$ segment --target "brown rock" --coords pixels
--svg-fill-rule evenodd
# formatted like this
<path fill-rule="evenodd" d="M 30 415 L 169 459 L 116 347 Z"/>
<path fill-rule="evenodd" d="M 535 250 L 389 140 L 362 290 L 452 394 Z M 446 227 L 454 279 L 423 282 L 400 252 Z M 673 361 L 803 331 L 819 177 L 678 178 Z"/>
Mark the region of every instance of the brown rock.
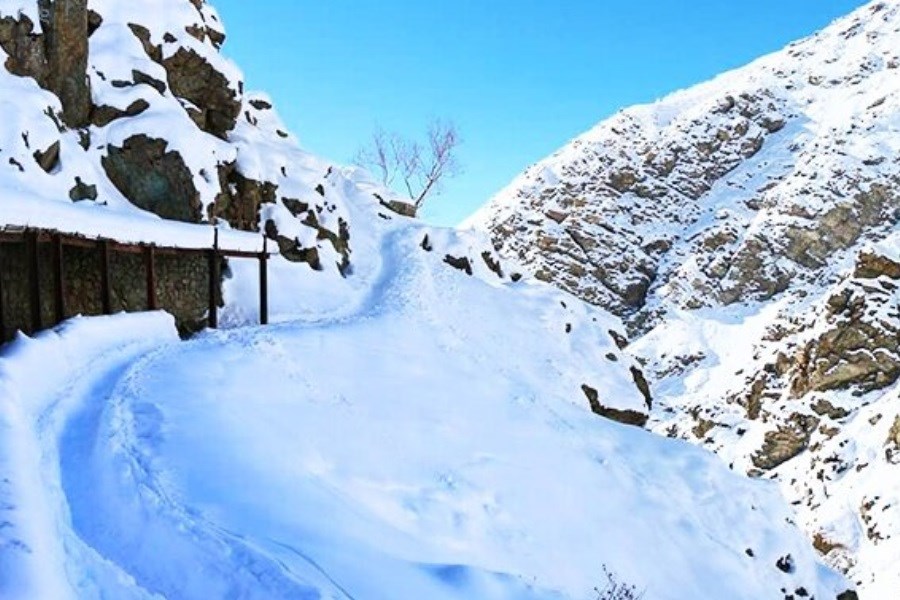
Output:
<path fill-rule="evenodd" d="M 281 200 L 285 207 L 296 217 L 298 217 L 302 214 L 307 212 L 310 208 L 309 204 L 293 198 L 282 198 Z"/>
<path fill-rule="evenodd" d="M 259 209 L 264 204 L 274 204 L 277 200 L 277 194 L 278 186 L 270 182 L 263 182 L 248 178 L 238 171 L 235 164 L 231 163 L 219 166 L 218 172 L 220 191 L 212 208 L 211 218 L 224 218 L 234 228 L 249 231 L 259 231 Z M 291 206 L 285 205 L 290 210 Z"/>
<path fill-rule="evenodd" d="M 75 177 L 75 185 L 69 192 L 70 199 L 74 202 L 85 200 L 96 200 L 98 196 L 97 186 L 92 184 L 85 184 L 80 177 Z"/>
<path fill-rule="evenodd" d="M 416 217 L 417 209 L 413 204 L 396 200 L 390 200 L 388 201 L 381 201 L 382 206 L 400 215 L 413 218 Z"/>
<path fill-rule="evenodd" d="M 599 400 L 599 396 L 597 390 L 585 384 L 580 387 L 588 400 L 591 410 L 597 415 L 623 424 L 644 427 L 648 419 L 648 415 L 630 410 L 622 410 L 604 406 Z"/>
<path fill-rule="evenodd" d="M 811 408 L 818 416 L 827 416 L 833 420 L 838 420 L 842 419 L 850 414 L 847 410 L 839 407 L 835 407 L 832 403 L 824 399 L 821 398 L 812 404 Z"/>
<path fill-rule="evenodd" d="M 892 279 L 900 279 L 900 263 L 896 262 L 892 259 L 869 252 L 864 252 L 858 258 L 854 273 L 854 277 L 866 279 L 876 279 L 881 276 L 885 276 Z"/>
<path fill-rule="evenodd" d="M 457 257 L 447 254 L 444 259 L 444 262 L 457 269 L 465 272 L 469 275 L 473 275 L 472 267 L 468 257 Z"/>
<path fill-rule="evenodd" d="M 568 216 L 567 214 L 559 211 L 553 210 L 548 210 L 545 214 L 548 218 L 558 223 L 562 223 Z"/>
<path fill-rule="evenodd" d="M 310 268 L 316 271 L 323 270 L 317 247 L 305 248 L 299 245 L 296 239 L 291 239 L 285 236 L 280 235 L 275 224 L 272 220 L 268 220 L 265 225 L 265 232 L 267 237 L 275 240 L 279 248 L 280 254 L 286 259 L 293 262 L 300 262 L 308 264 Z"/>
<path fill-rule="evenodd" d="M 159 94 L 164 94 L 167 88 L 166 83 L 138 70 L 132 70 L 132 77 L 135 84 L 143 84 L 148 85 L 156 90 Z"/>
<path fill-rule="evenodd" d="M 161 61 L 167 72 L 169 85 L 173 94 L 190 102 L 203 113 L 202 126 L 203 130 L 224 139 L 227 133 L 234 128 L 241 109 L 241 102 L 226 76 L 214 69 L 207 60 L 192 50 L 180 48 L 175 54 Z"/>
<path fill-rule="evenodd" d="M 56 141 L 44 151 L 36 150 L 33 156 L 38 164 L 45 172 L 49 173 L 54 170 L 59 163 L 60 147 L 60 142 Z"/>
<path fill-rule="evenodd" d="M 794 413 L 787 422 L 776 430 L 765 434 L 763 447 L 751 457 L 753 463 L 758 469 L 770 470 L 797 456 L 807 448 L 812 434 L 818 425 L 819 419 L 811 416 Z"/>
<path fill-rule="evenodd" d="M 810 392 L 854 388 L 864 392 L 885 388 L 897 381 L 900 375 L 900 332 L 892 322 L 870 317 L 881 304 L 895 301 L 892 293 L 882 288 L 875 289 L 853 281 L 839 293 L 828 299 L 829 328 L 798 351 L 794 360 L 795 367 L 791 383 L 791 393 L 795 398 Z"/>
<path fill-rule="evenodd" d="M 489 251 L 485 251 L 481 253 L 482 259 L 490 270 L 495 273 L 501 280 L 504 276 L 500 263 L 497 259 L 495 259 Z"/>
<path fill-rule="evenodd" d="M 48 69 L 46 86 L 60 98 L 63 108 L 63 121 L 71 128 L 83 127 L 89 124 L 92 105 L 90 85 L 87 75 L 89 21 L 88 17 L 87 0 L 69 0 L 52 2 L 48 0 L 39 0 L 38 4 L 43 14 L 50 16 L 48 22 L 42 24 L 45 36 Z"/>
<path fill-rule="evenodd" d="M 162 50 L 161 46 L 152 44 L 150 30 L 143 26 L 138 24 L 128 24 L 129 28 L 142 44 L 146 54 L 155 62 L 160 63 L 162 62 Z"/>
<path fill-rule="evenodd" d="M 119 109 L 111 106 L 105 105 L 93 108 L 91 115 L 91 122 L 98 127 L 104 127 L 113 121 L 125 117 L 130 117 L 139 115 L 148 109 L 150 105 L 145 99 L 138 99 L 133 102 L 124 110 Z"/>
<path fill-rule="evenodd" d="M 887 445 L 893 445 L 896 449 L 900 449 L 900 414 L 895 419 L 895 420 L 889 432 L 887 441 L 886 442 Z"/>
<path fill-rule="evenodd" d="M 636 386 L 643 396 L 648 410 L 652 409 L 652 397 L 648 382 L 646 380 L 642 372 L 636 367 L 629 368 Z"/>
<path fill-rule="evenodd" d="M 7 70 L 14 75 L 34 78 L 42 87 L 46 87 L 48 67 L 43 34 L 34 34 L 34 24 L 28 17 L 23 15 L 20 21 L 8 16 L 0 19 L 0 46 L 8 55 L 5 65 Z"/>
<path fill-rule="evenodd" d="M 168 144 L 165 140 L 150 138 L 142 134 L 128 138 L 121 147 L 109 146 L 107 155 L 102 160 L 102 164 L 110 180 L 123 195 L 136 206 L 168 219 L 192 222 L 200 222 L 202 214 L 199 193 L 194 186 L 193 177 L 180 154 L 175 151 L 167 151 Z"/>

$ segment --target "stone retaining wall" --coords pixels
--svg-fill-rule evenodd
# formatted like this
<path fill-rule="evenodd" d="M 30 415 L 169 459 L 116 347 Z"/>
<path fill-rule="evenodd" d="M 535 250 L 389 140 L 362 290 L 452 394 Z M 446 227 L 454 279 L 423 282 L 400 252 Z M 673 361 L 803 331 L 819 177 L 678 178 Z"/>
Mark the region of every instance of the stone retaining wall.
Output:
<path fill-rule="evenodd" d="M 155 262 L 157 307 L 173 314 L 182 333 L 194 332 L 206 326 L 209 303 L 209 261 L 205 254 L 185 252 L 177 254 L 156 254 Z M 17 330 L 32 332 L 28 260 L 25 243 L 3 242 L 0 246 L 0 276 L 2 283 L 3 328 L 0 332 L 0 340 L 9 341 Z M 102 314 L 101 255 L 99 248 L 64 246 L 63 253 L 65 316 Z M 117 252 L 110 250 L 110 284 L 111 306 L 113 312 L 147 310 L 147 296 L 145 258 L 140 254 Z M 54 300 L 56 294 L 51 244 L 41 243 L 38 247 L 42 325 L 46 328 L 56 323 Z"/>

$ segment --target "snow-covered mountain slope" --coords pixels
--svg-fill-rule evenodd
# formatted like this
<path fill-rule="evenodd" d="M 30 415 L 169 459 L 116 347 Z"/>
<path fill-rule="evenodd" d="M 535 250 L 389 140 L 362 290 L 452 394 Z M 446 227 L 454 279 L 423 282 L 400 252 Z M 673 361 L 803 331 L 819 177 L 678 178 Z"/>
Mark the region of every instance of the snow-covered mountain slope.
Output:
<path fill-rule="evenodd" d="M 662 305 L 693 308 L 770 298 L 790 286 L 821 285 L 852 263 L 852 249 L 861 240 L 882 238 L 897 223 L 900 140 L 897 135 L 900 106 L 900 18 L 896 1 L 870 4 L 818 34 L 747 66 L 653 104 L 624 110 L 528 170 L 466 222 L 491 229 L 498 245 L 529 263 L 539 276 L 626 317 L 634 314 L 637 327 Z"/>
<path fill-rule="evenodd" d="M 899 570 L 887 566 L 900 560 L 900 525 L 895 516 L 900 487 L 893 461 L 900 351 L 898 345 L 900 178 L 900 2 L 890 0 L 870 3 L 818 33 L 751 64 L 651 104 L 623 110 L 524 173 L 467 222 L 491 233 L 497 250 L 526 263 L 535 275 L 625 318 L 636 343 L 631 350 L 648 365 L 657 402 L 651 424 L 657 431 L 707 444 L 736 469 L 780 480 L 810 534 L 830 562 L 850 572 L 875 599 L 900 589 Z"/>
<path fill-rule="evenodd" d="M 341 195 L 326 192 L 345 183 L 329 164 L 300 149 L 264 94 L 245 93 L 241 72 L 218 51 L 225 35 L 215 9 L 201 0 L 144 0 L 129 2 L 90 0 L 87 24 L 69 23 L 53 9 L 38 10 L 38 1 L 4 0 L 0 5 L 0 57 L 7 69 L 0 69 L 0 108 L 4 116 L 0 126 L 0 216 L 5 224 L 57 227 L 70 232 L 75 226 L 95 234 L 91 223 L 104 218 L 120 230 L 119 236 L 138 240 L 155 236 L 139 218 L 159 217 L 192 223 L 216 221 L 222 229 L 266 230 L 289 259 L 304 262 L 317 269 L 347 268 L 350 259 L 349 226 Z M 79 94 L 64 94 L 56 80 L 86 76 L 89 83 Z M 65 56 L 83 54 L 82 66 L 64 61 Z M 66 105 L 80 107 L 80 115 L 70 116 Z M 84 7 L 84 0 L 56 4 Z"/>
<path fill-rule="evenodd" d="M 267 328 L 247 328 L 208 334 L 180 343 L 169 317 L 156 314 L 74 321 L 36 340 L 20 339 L 0 359 L 3 486 L 0 490 L 0 592 L 4 598 L 408 598 L 587 599 L 607 584 L 604 568 L 651 599 L 779 599 L 805 592 L 817 598 L 835 598 L 847 584 L 819 563 L 774 486 L 732 473 L 710 453 L 592 415 L 583 404 L 578 385 L 586 377 L 607 395 L 635 395 L 627 370 L 608 368 L 604 353 L 629 361 L 603 331 L 616 320 L 573 299 L 563 308 L 560 293 L 540 284 L 491 285 L 446 267 L 440 256 L 420 250 L 421 228 L 403 226 L 384 237 L 383 264 L 355 312 L 331 319 L 325 314 Z M 57 367 L 49 378 L 41 375 L 49 358 Z"/>
<path fill-rule="evenodd" d="M 276 241 L 281 255 L 269 267 L 271 328 L 245 327 L 256 316 L 255 260 L 230 260 L 220 323 L 232 328 L 180 343 L 170 318 L 160 314 L 75 319 L 32 340 L 23 336 L 0 352 L 0 598 L 15 600 L 82 598 L 593 598 L 610 576 L 646 592 L 645 599 L 835 597 L 849 584 L 819 561 L 772 485 L 732 473 L 707 452 L 596 416 L 591 411 L 638 423 L 645 420 L 649 402 L 637 362 L 623 351 L 620 319 L 528 277 L 490 249 L 486 236 L 434 229 L 384 210 L 387 193 L 360 171 L 332 166 L 300 149 L 264 96 L 245 94 L 238 70 L 217 52 L 225 36 L 214 10 L 201 0 L 31 2 L 0 0 L 0 43 L 6 70 L 0 69 L 0 224 L 50 227 L 126 240 L 178 244 L 207 243 L 216 219 L 228 244 L 255 246 L 261 232 Z"/>

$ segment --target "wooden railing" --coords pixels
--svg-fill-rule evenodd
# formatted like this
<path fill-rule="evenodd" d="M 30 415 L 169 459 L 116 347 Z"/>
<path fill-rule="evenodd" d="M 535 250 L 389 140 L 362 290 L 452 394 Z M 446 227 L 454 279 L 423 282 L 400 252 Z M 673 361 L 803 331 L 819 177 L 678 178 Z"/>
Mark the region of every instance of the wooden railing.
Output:
<path fill-rule="evenodd" d="M 158 255 L 192 256 L 207 255 L 209 263 L 209 296 L 208 327 L 217 328 L 218 318 L 221 258 L 234 258 L 257 259 L 259 263 L 259 276 L 260 324 L 268 324 L 268 260 L 267 241 L 263 236 L 263 250 L 258 252 L 221 248 L 217 229 L 214 234 L 213 247 L 179 247 L 140 243 L 123 243 L 105 237 L 91 238 L 80 235 L 45 229 L 7 227 L 0 230 L 0 242 L 24 244 L 26 259 L 31 331 L 35 332 L 65 320 L 67 314 L 64 252 L 66 247 L 95 248 L 99 253 L 100 287 L 98 291 L 103 314 L 112 314 L 112 302 L 110 268 L 110 255 L 114 253 L 143 254 L 146 285 L 146 310 L 158 310 L 156 260 Z M 50 244 L 53 288 L 53 312 L 56 323 L 44 323 L 41 307 L 41 262 L 38 257 L 40 244 Z M 5 331 L 3 278 L 0 276 L 0 332 Z M 0 272 L 4 269 L 0 252 Z"/>

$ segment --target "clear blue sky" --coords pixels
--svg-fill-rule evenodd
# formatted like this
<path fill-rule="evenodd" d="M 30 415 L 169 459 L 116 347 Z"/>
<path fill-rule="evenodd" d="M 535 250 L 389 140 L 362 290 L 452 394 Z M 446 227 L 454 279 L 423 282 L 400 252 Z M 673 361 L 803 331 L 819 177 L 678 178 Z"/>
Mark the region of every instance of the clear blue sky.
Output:
<path fill-rule="evenodd" d="M 432 199 L 423 216 L 434 223 L 455 224 L 482 204 L 520 172 L 621 107 L 652 100 L 740 65 L 820 28 L 864 3 L 860 0 L 664 0 L 626 1 L 576 0 L 450 0 L 444 2 L 416 0 L 214 0 L 229 34 L 224 50 L 245 72 L 248 88 L 271 93 L 284 120 L 306 149 L 335 161 L 347 163 L 377 125 L 412 136 L 420 134 L 432 117 L 447 117 L 457 122 L 464 140 L 459 155 L 466 172 L 446 185 L 444 195 Z"/>

